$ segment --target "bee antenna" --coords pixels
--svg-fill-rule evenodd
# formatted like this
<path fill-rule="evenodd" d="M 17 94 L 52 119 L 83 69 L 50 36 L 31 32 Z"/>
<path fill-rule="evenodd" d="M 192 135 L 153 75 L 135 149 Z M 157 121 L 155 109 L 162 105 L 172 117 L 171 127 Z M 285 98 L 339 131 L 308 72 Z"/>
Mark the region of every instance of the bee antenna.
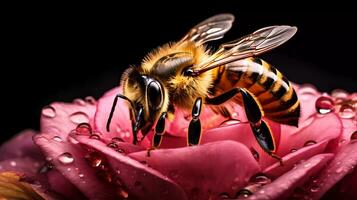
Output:
<path fill-rule="evenodd" d="M 121 94 L 117 94 L 114 99 L 110 113 L 107 121 L 106 128 L 107 132 L 111 131 L 110 130 L 110 124 L 114 114 L 115 108 L 119 97 L 120 98 L 121 98 L 125 100 L 129 101 L 132 107 L 134 106 L 133 102 L 128 98 L 125 96 Z"/>

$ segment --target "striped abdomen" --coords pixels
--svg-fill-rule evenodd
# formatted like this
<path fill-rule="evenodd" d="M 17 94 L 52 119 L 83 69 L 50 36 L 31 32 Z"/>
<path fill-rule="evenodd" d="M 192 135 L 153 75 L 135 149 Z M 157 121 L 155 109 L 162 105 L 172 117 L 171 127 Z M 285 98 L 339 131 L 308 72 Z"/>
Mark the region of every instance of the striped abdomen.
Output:
<path fill-rule="evenodd" d="M 227 64 L 221 67 L 216 71 L 214 93 L 215 95 L 228 90 L 234 87 L 246 88 L 247 89 L 256 96 L 261 105 L 266 117 L 277 122 L 297 126 L 300 113 L 300 105 L 296 93 L 287 78 L 280 73 L 277 69 L 261 59 L 255 58 L 246 58 L 248 59 L 241 60 Z M 237 103 L 241 104 L 241 98 L 234 98 Z"/>

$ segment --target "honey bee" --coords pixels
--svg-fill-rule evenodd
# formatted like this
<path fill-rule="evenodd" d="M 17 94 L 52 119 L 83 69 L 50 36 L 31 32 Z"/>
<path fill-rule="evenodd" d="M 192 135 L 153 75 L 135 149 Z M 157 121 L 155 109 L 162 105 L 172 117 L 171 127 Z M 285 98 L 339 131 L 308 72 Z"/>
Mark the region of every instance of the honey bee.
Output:
<path fill-rule="evenodd" d="M 198 145 L 201 137 L 201 123 L 199 117 L 203 103 L 217 113 L 226 117 L 230 116 L 228 106 L 234 104 L 239 104 L 243 106 L 255 137 L 263 150 L 273 157 L 278 158 L 275 154 L 275 141 L 268 124 L 262 119 L 262 115 L 279 123 L 297 126 L 300 113 L 300 105 L 296 93 L 287 78 L 271 65 L 261 59 L 253 57 L 275 48 L 290 39 L 297 31 L 297 27 L 287 26 L 271 26 L 260 29 L 250 34 L 233 41 L 223 44 L 215 52 L 211 52 L 204 43 L 222 38 L 231 27 L 235 17 L 230 14 L 218 14 L 203 21 L 194 27 L 178 42 L 166 44 L 149 53 L 143 60 L 140 66 L 128 68 L 122 76 L 121 83 L 123 90 L 123 94 L 118 94 L 114 100 L 112 109 L 108 119 L 107 128 L 109 132 L 109 127 L 118 98 L 125 99 L 128 103 L 134 139 L 134 144 L 138 141 L 137 134 L 139 129 L 144 137 L 156 123 L 153 141 L 153 148 L 159 148 L 165 129 L 165 118 L 172 119 L 176 108 L 192 112 L 192 116 L 187 133 L 187 145 Z"/>

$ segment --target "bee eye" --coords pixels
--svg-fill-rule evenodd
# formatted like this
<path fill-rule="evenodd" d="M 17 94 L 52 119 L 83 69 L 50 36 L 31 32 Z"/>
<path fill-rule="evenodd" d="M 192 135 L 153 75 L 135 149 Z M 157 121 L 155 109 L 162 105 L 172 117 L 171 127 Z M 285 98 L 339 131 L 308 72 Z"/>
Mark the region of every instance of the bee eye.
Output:
<path fill-rule="evenodd" d="M 160 109 L 163 103 L 163 92 L 160 84 L 156 81 L 151 81 L 153 82 L 150 82 L 147 88 L 147 96 L 149 105 L 152 109 L 156 110 Z"/>

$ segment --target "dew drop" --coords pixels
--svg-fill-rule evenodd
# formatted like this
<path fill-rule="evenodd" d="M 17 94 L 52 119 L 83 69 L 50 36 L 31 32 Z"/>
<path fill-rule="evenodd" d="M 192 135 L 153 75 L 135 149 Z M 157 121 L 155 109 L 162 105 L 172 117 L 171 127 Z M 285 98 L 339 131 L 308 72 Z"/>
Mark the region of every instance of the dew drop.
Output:
<path fill-rule="evenodd" d="M 252 196 L 252 192 L 246 189 L 243 189 L 239 190 L 236 194 L 236 198 L 241 199 L 248 198 L 251 194 Z"/>
<path fill-rule="evenodd" d="M 339 116 L 340 114 L 341 118 L 350 119 L 354 118 L 355 114 L 356 116 L 355 108 L 348 104 L 343 104 L 340 109 L 339 112 Z"/>
<path fill-rule="evenodd" d="M 224 192 L 220 194 L 219 193 L 219 198 L 222 199 L 231 199 L 231 198 L 228 193 Z"/>
<path fill-rule="evenodd" d="M 254 148 L 250 148 L 250 150 L 252 154 L 255 159 L 255 160 L 259 161 L 259 154 Z"/>
<path fill-rule="evenodd" d="M 119 169 L 117 170 L 116 171 L 118 175 L 122 173 L 121 172 Z"/>
<path fill-rule="evenodd" d="M 88 123 L 89 122 L 89 118 L 87 114 L 83 112 L 79 111 L 80 112 L 76 112 L 70 115 L 69 117 L 72 122 L 76 124 L 84 123 Z"/>
<path fill-rule="evenodd" d="M 38 173 L 46 173 L 54 168 L 54 166 L 51 162 L 47 162 L 39 169 Z"/>
<path fill-rule="evenodd" d="M 116 151 L 122 154 L 126 153 L 125 152 L 125 150 L 120 148 L 116 149 Z"/>
<path fill-rule="evenodd" d="M 237 117 L 238 115 L 239 114 L 235 112 L 231 114 L 231 118 L 233 118 L 233 119 Z"/>
<path fill-rule="evenodd" d="M 17 164 L 15 161 L 10 161 L 10 166 L 15 167 Z"/>
<path fill-rule="evenodd" d="M 42 110 L 42 115 L 49 118 L 54 118 L 56 116 L 56 112 L 54 108 L 51 106 L 45 106 Z"/>
<path fill-rule="evenodd" d="M 109 183 L 111 183 L 113 180 L 112 176 L 109 172 L 105 171 L 100 171 L 96 174 L 100 177 L 99 178 Z"/>
<path fill-rule="evenodd" d="M 309 140 L 304 143 L 304 147 L 313 145 L 317 143 L 318 142 L 311 140 Z"/>
<path fill-rule="evenodd" d="M 121 198 L 126 199 L 130 196 L 129 195 L 128 192 L 123 189 L 124 188 L 119 188 L 118 190 L 118 194 Z"/>
<path fill-rule="evenodd" d="M 312 185 L 310 189 L 310 193 L 311 192 L 313 193 L 318 192 L 319 188 L 319 186 L 317 185 Z"/>
<path fill-rule="evenodd" d="M 77 98 L 73 100 L 73 103 L 81 106 L 85 106 L 86 104 L 87 103 L 83 100 L 79 98 Z"/>
<path fill-rule="evenodd" d="M 357 131 L 354 131 L 354 134 L 353 132 L 350 138 L 352 140 L 356 140 L 357 138 Z"/>
<path fill-rule="evenodd" d="M 76 130 L 77 134 L 84 135 L 90 135 L 92 133 L 92 129 L 90 125 L 91 124 L 85 123 L 81 123 L 77 125 Z"/>
<path fill-rule="evenodd" d="M 67 168 L 67 170 L 69 173 L 72 169 L 71 168 Z"/>
<path fill-rule="evenodd" d="M 303 165 L 305 166 L 303 167 L 307 168 L 311 166 L 313 164 L 309 163 L 307 163 Z"/>
<path fill-rule="evenodd" d="M 111 141 L 116 142 L 125 142 L 122 138 L 118 137 L 115 137 L 111 139 L 113 140 Z"/>
<path fill-rule="evenodd" d="M 74 162 L 74 158 L 73 158 L 72 154 L 71 154 L 67 152 L 64 153 L 59 156 L 58 157 L 58 161 L 59 159 L 60 163 L 65 164 L 70 164 Z"/>
<path fill-rule="evenodd" d="M 315 107 L 317 112 L 321 114 L 326 114 L 331 112 L 331 110 L 332 112 L 334 108 L 334 104 L 332 100 L 332 99 L 326 96 L 322 96 L 318 98 L 315 103 Z"/>
<path fill-rule="evenodd" d="M 266 175 L 262 174 L 258 174 L 256 175 L 251 178 L 251 182 L 258 183 L 262 185 L 264 185 L 270 183 L 271 181 Z"/>
<path fill-rule="evenodd" d="M 118 145 L 114 142 L 110 142 L 107 146 L 111 148 L 116 149 L 118 148 Z"/>
<path fill-rule="evenodd" d="M 220 126 L 223 127 L 228 126 L 235 125 L 240 123 L 240 120 L 234 119 L 231 119 L 227 120 L 221 123 Z"/>
<path fill-rule="evenodd" d="M 84 176 L 84 174 L 80 173 L 78 176 L 81 178 L 85 177 Z"/>
<path fill-rule="evenodd" d="M 99 153 L 95 152 L 91 152 L 91 153 L 86 155 L 85 158 L 90 165 L 90 166 L 95 167 L 99 167 L 102 163 L 103 162 L 102 157 Z"/>
<path fill-rule="evenodd" d="M 341 167 L 335 170 L 337 171 L 334 171 L 338 174 L 339 174 L 345 170 L 343 169 L 345 168 Z"/>
<path fill-rule="evenodd" d="M 85 100 L 88 104 L 95 105 L 96 103 L 96 102 L 95 98 L 91 96 L 87 96 L 86 98 L 85 96 Z"/>
<path fill-rule="evenodd" d="M 96 134 L 92 134 L 89 138 L 91 139 L 100 140 L 100 136 Z"/>
<path fill-rule="evenodd" d="M 298 150 L 294 148 L 290 150 L 290 153 L 293 153 L 297 151 Z"/>
<path fill-rule="evenodd" d="M 62 138 L 59 136 L 54 136 L 52 139 L 57 142 L 63 142 Z"/>

